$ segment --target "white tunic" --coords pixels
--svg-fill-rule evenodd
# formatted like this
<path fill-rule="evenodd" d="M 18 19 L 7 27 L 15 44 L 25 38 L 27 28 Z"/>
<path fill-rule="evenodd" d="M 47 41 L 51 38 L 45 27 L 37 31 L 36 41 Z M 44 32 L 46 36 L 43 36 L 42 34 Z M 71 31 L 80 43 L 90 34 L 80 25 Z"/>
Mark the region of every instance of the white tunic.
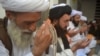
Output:
<path fill-rule="evenodd" d="M 90 52 L 90 48 L 92 48 L 96 46 L 96 41 L 93 39 L 92 39 L 88 46 L 82 49 L 80 49 L 76 50 L 75 55 L 78 56 L 87 56 L 87 52 L 88 54 Z M 76 35 L 71 38 L 72 42 L 70 45 L 71 47 L 76 43 L 81 40 L 86 39 L 86 37 L 83 32 L 81 36 L 80 33 L 77 33 Z M 74 24 L 73 24 L 70 20 L 69 25 L 67 29 L 68 31 L 68 29 L 72 30 L 75 29 L 74 31 L 78 30 L 79 28 L 80 27 L 75 28 Z"/>
<path fill-rule="evenodd" d="M 71 39 L 72 43 L 70 45 L 71 47 L 80 40 L 82 40 L 80 33 L 77 33 L 75 36 L 71 37 Z M 79 27 L 75 27 L 73 23 L 72 22 L 71 20 L 69 23 L 69 27 L 68 25 L 67 30 L 71 30 L 76 31 L 79 30 Z M 73 30 L 73 29 L 74 29 L 75 30 Z"/>
<path fill-rule="evenodd" d="M 29 47 L 27 47 L 27 48 L 23 50 L 23 49 L 16 47 L 13 43 L 13 45 L 14 49 L 13 47 L 13 52 L 12 56 L 33 56 Z M 1 40 L 0 43 L 0 56 L 9 56 L 9 52 L 5 47 L 2 42 Z"/>
<path fill-rule="evenodd" d="M 12 56 L 34 56 L 31 51 L 31 50 L 30 46 L 23 50 L 23 49 L 16 47 L 13 43 L 13 52 Z M 56 56 L 74 56 L 72 51 L 70 50 L 72 49 L 65 49 L 64 51 L 64 46 L 62 45 L 62 41 L 63 40 L 59 39 L 60 43 L 60 45 L 63 51 L 59 53 L 56 53 Z M 0 43 L 0 56 L 9 56 L 9 52 L 5 47 L 2 42 L 1 40 Z M 52 44 L 51 46 L 50 44 L 49 53 L 50 54 L 44 54 L 41 56 L 54 56 L 52 54 L 54 53 L 53 50 Z"/>

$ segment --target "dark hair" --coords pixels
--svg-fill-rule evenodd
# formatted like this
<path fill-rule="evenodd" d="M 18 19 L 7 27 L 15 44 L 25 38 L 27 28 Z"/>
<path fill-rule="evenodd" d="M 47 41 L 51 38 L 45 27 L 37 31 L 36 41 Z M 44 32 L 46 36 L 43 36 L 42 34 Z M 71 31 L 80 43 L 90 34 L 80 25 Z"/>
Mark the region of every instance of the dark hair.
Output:
<path fill-rule="evenodd" d="M 64 49 L 69 49 L 70 48 L 69 43 L 67 37 L 66 39 L 67 30 L 63 30 L 60 26 L 61 25 L 57 25 L 53 26 L 55 27 L 57 34 L 58 37 L 61 38 L 64 45 Z"/>
<path fill-rule="evenodd" d="M 52 24 L 55 20 L 59 20 L 64 14 L 70 15 L 72 10 L 70 6 L 66 5 L 67 6 L 61 6 L 50 9 L 49 14 L 49 18 L 51 21 Z M 62 39 L 64 46 L 65 49 L 69 49 L 70 47 L 69 48 L 69 43 L 67 39 L 66 40 L 66 36 L 67 30 L 62 29 L 59 24 L 57 24 L 53 27 L 55 27 L 58 37 L 60 37 Z"/>
<path fill-rule="evenodd" d="M 50 9 L 49 14 L 49 18 L 51 21 L 52 22 L 55 20 L 59 20 L 61 16 L 62 17 L 65 13 L 66 14 L 70 15 L 72 11 L 71 7 L 67 5 L 65 6 L 61 6 Z"/>

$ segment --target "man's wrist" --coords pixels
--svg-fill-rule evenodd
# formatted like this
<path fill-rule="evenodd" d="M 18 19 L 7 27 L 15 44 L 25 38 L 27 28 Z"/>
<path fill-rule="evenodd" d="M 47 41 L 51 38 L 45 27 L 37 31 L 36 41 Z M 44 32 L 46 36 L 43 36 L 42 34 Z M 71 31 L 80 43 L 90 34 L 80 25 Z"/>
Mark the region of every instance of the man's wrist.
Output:
<path fill-rule="evenodd" d="M 42 56 L 42 53 L 36 50 L 33 50 L 32 52 L 34 56 Z"/>

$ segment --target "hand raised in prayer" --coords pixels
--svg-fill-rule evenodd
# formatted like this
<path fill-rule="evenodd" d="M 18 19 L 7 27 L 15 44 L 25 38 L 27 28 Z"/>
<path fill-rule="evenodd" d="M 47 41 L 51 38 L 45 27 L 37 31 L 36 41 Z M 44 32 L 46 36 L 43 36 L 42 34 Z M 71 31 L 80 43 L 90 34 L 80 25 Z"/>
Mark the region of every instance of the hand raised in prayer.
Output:
<path fill-rule="evenodd" d="M 89 45 L 90 41 L 91 40 L 82 40 L 76 43 L 76 44 L 72 46 L 71 50 L 74 52 L 78 49 L 83 48 L 84 48 Z"/>
<path fill-rule="evenodd" d="M 88 46 L 90 42 L 90 40 L 86 39 L 84 41 L 83 39 L 80 43 L 78 48 L 84 48 Z"/>
<path fill-rule="evenodd" d="M 80 29 L 81 34 L 82 33 L 88 30 L 88 26 L 82 26 Z"/>
<path fill-rule="evenodd" d="M 45 51 L 51 43 L 52 39 L 49 31 L 49 24 L 45 24 L 47 23 L 43 24 L 37 32 L 34 40 L 33 51 L 32 49 L 34 56 L 40 56 L 44 53 L 42 52 L 46 52 Z"/>

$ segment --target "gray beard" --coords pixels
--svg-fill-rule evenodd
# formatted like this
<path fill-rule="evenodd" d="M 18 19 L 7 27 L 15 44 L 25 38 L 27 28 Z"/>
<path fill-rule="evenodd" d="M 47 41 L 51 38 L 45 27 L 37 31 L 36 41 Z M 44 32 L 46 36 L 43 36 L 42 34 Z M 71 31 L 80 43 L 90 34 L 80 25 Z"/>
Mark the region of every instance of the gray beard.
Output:
<path fill-rule="evenodd" d="M 31 43 L 33 39 L 32 40 L 33 36 L 32 38 L 32 32 L 31 34 L 23 33 L 20 28 L 19 29 L 13 21 L 10 21 L 10 23 L 8 23 L 7 30 L 10 37 L 14 45 L 20 48 L 24 48 L 28 47 Z"/>

